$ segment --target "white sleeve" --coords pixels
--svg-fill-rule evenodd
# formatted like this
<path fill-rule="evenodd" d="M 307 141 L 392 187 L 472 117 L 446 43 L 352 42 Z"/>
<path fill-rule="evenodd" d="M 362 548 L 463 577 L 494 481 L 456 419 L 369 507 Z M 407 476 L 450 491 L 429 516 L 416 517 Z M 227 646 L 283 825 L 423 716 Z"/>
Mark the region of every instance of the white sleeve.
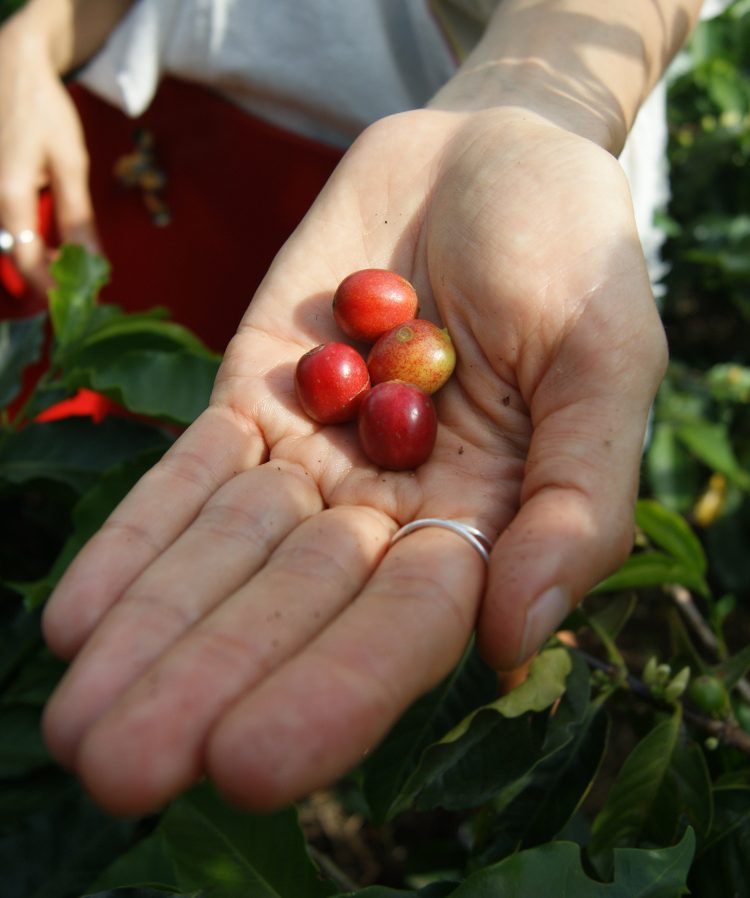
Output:
<path fill-rule="evenodd" d="M 181 0 L 139 0 L 129 11 L 111 35 L 104 48 L 78 73 L 77 80 L 93 92 L 134 117 L 140 115 L 148 106 L 154 97 L 162 74 L 167 45 L 173 32 Z"/>

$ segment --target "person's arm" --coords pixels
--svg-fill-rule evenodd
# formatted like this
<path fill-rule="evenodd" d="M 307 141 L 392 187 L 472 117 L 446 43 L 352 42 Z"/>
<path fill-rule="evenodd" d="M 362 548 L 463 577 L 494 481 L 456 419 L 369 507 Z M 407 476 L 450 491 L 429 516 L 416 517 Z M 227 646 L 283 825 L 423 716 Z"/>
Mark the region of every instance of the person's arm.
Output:
<path fill-rule="evenodd" d="M 20 43 L 27 47 L 33 45 L 38 48 L 52 64 L 58 73 L 63 75 L 84 63 L 96 53 L 120 19 L 135 0 L 29 0 L 5 25 L 0 34 L 0 39 Z M 6 47 L 11 50 L 9 42 Z"/>
<path fill-rule="evenodd" d="M 13 236 L 36 229 L 38 190 L 49 185 L 54 193 L 58 228 L 62 238 L 96 247 L 96 233 L 87 180 L 88 158 L 76 111 L 60 79 L 95 54 L 133 0 L 30 0 L 0 27 L 0 227 Z M 26 278 L 41 291 L 49 284 L 48 257 L 40 239 L 28 243 L 17 242 L 13 250 L 14 259 Z"/>
<path fill-rule="evenodd" d="M 677 3 L 648 19 L 654 0 L 533 3 L 502 0 L 485 42 L 429 108 L 405 112 L 377 122 L 355 142 L 266 275 L 225 355 L 209 407 L 129 494 L 66 571 L 44 613 L 44 633 L 52 650 L 74 663 L 45 711 L 44 732 L 54 756 L 77 771 L 96 800 L 117 813 L 137 813 L 157 807 L 206 773 L 229 797 L 250 808 L 274 808 L 331 782 L 362 758 L 415 698 L 440 681 L 457 663 L 475 626 L 484 656 L 496 667 L 509 669 L 530 656 L 595 584 L 625 559 L 633 543 L 633 509 L 648 411 L 666 366 L 666 348 L 623 172 L 614 156 L 640 101 L 683 32 Z M 302 413 L 292 382 L 297 359 L 316 344 L 340 338 L 329 305 L 337 285 L 349 272 L 366 267 L 394 268 L 417 286 L 422 315 L 448 327 L 459 357 L 454 377 L 436 396 L 439 424 L 434 455 L 414 472 L 386 472 L 366 462 L 351 426 L 319 427 Z M 391 544 L 398 527 L 419 518 L 453 519 L 478 528 L 494 542 L 488 564 L 466 541 L 439 527 L 422 528 Z M 585 9 L 594 24 L 583 31 L 579 17 Z M 494 78 L 512 67 L 519 80 Z"/>
<path fill-rule="evenodd" d="M 556 124 L 591 139 L 617 156 L 639 108 L 697 22 L 703 0 L 507 0 L 501 0 L 483 36 L 452 79 L 434 97 L 429 107 L 467 111 L 517 103 L 520 108 L 534 111 Z"/>

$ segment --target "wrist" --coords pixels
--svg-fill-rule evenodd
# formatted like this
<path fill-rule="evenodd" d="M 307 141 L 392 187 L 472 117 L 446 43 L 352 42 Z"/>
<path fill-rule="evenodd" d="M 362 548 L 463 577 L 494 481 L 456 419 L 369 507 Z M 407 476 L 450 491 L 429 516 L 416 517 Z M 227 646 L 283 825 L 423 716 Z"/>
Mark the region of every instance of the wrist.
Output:
<path fill-rule="evenodd" d="M 0 29 L 0 36 L 7 45 L 24 48 L 19 52 L 30 53 L 34 59 L 45 58 L 57 74 L 64 75 L 87 61 L 103 45 L 111 31 L 135 0 L 27 0 L 26 4 Z"/>
<path fill-rule="evenodd" d="M 57 73 L 61 74 L 68 68 L 69 48 L 73 38 L 66 38 L 66 23 L 70 17 L 66 14 L 69 6 L 68 0 L 29 0 L 0 28 L 0 57 L 25 66 L 47 64 Z"/>
<path fill-rule="evenodd" d="M 514 112 L 540 119 L 571 133 L 591 141 L 616 156 L 622 148 L 629 127 L 618 112 L 587 104 L 577 97 L 575 87 L 543 77 L 535 63 L 510 60 L 487 67 L 460 70 L 427 104 L 427 108 L 455 112 L 475 113 L 490 110 Z"/>
<path fill-rule="evenodd" d="M 619 154 L 638 110 L 676 51 L 681 47 L 698 15 L 702 0 L 587 0 L 504 0 L 498 4 L 482 36 L 454 76 L 430 102 L 432 108 L 469 111 L 512 106 L 536 113 L 558 126 L 593 141 L 614 155 Z"/>

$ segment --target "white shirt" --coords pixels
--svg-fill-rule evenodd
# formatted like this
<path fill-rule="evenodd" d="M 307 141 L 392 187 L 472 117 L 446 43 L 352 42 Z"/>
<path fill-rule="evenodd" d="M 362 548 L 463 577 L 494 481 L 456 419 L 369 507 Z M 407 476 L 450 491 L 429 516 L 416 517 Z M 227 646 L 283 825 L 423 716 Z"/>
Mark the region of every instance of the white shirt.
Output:
<path fill-rule="evenodd" d="M 454 74 L 457 64 L 445 23 L 452 21 L 463 27 L 461 37 L 479 35 L 497 0 L 342 0 L 139 0 L 124 18 L 99 54 L 86 66 L 78 79 L 88 88 L 134 117 L 145 111 L 165 73 L 211 86 L 243 109 L 291 131 L 340 147 L 346 147 L 369 123 L 389 114 L 421 106 Z M 659 252 L 663 235 L 653 224 L 654 211 L 665 206 L 669 196 L 666 151 L 666 87 L 663 79 L 641 108 L 620 159 L 630 184 L 639 232 L 654 284 L 662 274 Z M 717 14 L 730 0 L 705 0 L 703 17 Z M 446 16 L 438 19 L 433 11 L 442 5 Z"/>

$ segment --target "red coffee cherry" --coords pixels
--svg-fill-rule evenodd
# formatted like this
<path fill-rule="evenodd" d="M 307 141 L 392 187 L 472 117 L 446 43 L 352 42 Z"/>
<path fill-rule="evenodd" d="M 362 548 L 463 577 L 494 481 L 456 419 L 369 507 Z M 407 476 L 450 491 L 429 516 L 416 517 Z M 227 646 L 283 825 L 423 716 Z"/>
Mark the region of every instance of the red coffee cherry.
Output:
<path fill-rule="evenodd" d="M 384 269 L 371 268 L 357 271 L 347 276 L 339 285 L 334 295 L 332 307 L 334 319 L 343 332 L 352 339 L 368 342 L 373 342 L 382 334 L 391 328 L 416 316 L 418 309 L 418 298 L 413 286 L 404 278 L 392 271 Z"/>
<path fill-rule="evenodd" d="M 452 341 L 447 331 L 426 320 L 414 319 L 393 328 L 379 338 L 370 351 L 367 360 L 371 381 L 374 385 L 389 380 L 401 380 L 415 385 L 431 395 L 446 383 L 455 368 L 456 356 Z"/>
<path fill-rule="evenodd" d="M 344 343 L 332 342 L 315 347 L 300 358 L 295 371 L 295 387 L 299 401 L 307 415 L 319 423 L 328 424 L 340 423 L 352 420 L 356 417 L 362 400 L 370 385 L 369 377 L 364 358 L 352 347 Z"/>
<path fill-rule="evenodd" d="M 413 385 L 398 381 L 389 381 L 373 387 L 363 399 L 358 418 L 358 433 L 361 446 L 366 456 L 377 465 L 388 470 L 409 470 L 417 467 L 428 459 L 434 447 L 437 431 L 437 417 L 434 405 L 429 395 Z"/>

